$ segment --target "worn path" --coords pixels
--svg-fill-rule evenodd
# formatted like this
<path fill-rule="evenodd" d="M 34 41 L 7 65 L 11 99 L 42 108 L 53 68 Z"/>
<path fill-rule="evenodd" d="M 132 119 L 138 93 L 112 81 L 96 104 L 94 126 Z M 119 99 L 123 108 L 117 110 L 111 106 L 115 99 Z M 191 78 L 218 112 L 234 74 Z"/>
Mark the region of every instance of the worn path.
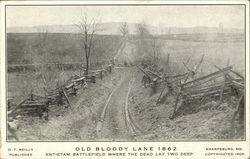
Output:
<path fill-rule="evenodd" d="M 104 119 L 102 122 L 102 127 L 99 138 L 101 140 L 133 140 L 133 136 L 127 127 L 127 123 L 125 110 L 125 104 L 129 88 L 129 84 L 131 81 L 133 73 L 129 70 L 124 76 L 122 81 L 118 86 L 111 95 L 109 101 L 108 101 Z"/>

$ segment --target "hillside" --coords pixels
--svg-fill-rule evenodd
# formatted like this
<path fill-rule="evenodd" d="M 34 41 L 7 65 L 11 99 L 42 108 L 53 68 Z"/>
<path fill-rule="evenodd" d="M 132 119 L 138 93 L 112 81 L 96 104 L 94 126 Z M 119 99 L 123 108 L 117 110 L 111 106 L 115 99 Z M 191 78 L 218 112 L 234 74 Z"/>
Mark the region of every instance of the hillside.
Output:
<path fill-rule="evenodd" d="M 43 48 L 44 55 L 41 55 L 42 50 L 39 50 L 41 43 L 41 34 L 35 33 L 7 33 L 7 54 L 8 64 L 20 64 L 39 63 L 44 62 L 48 63 L 52 62 L 65 63 L 82 62 L 84 55 L 83 49 L 80 43 L 79 38 L 77 34 L 61 33 L 48 33 L 46 39 L 45 48 Z M 120 37 L 115 35 L 111 36 L 101 35 L 95 35 L 95 45 L 91 57 L 93 63 L 97 62 L 100 58 L 103 61 L 107 60 L 113 57 L 120 45 Z"/>
<path fill-rule="evenodd" d="M 156 27 L 151 25 L 144 25 L 147 27 L 151 34 L 201 34 L 222 33 L 244 33 L 244 29 L 230 28 L 224 28 L 223 30 L 216 27 L 206 27 L 202 26 L 192 27 L 166 27 L 160 26 Z M 45 30 L 50 33 L 78 33 L 78 28 L 74 25 L 45 25 L 47 26 L 42 26 L 22 27 L 7 27 L 7 33 L 33 33 L 42 32 Z M 115 35 L 120 35 L 120 27 L 122 24 L 122 22 L 110 22 L 108 23 L 100 23 L 96 26 L 102 30 L 98 32 L 98 34 Z M 137 27 L 138 23 L 127 23 L 130 35 L 131 34 L 136 34 L 137 32 Z"/>

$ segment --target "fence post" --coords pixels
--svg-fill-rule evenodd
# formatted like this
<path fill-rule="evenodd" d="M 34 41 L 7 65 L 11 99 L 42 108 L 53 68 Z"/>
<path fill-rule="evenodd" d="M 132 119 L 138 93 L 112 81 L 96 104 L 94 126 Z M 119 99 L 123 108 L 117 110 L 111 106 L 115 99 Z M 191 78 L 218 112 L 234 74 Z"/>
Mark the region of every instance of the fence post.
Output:
<path fill-rule="evenodd" d="M 96 83 L 95 75 L 92 75 L 91 77 L 91 81 L 92 83 Z"/>
<path fill-rule="evenodd" d="M 110 73 L 112 72 L 112 68 L 110 64 L 108 67 L 109 74 Z"/>
<path fill-rule="evenodd" d="M 99 74 L 100 79 L 103 79 L 103 71 L 101 70 L 100 69 Z"/>
<path fill-rule="evenodd" d="M 156 93 L 157 93 L 157 80 L 155 78 L 152 82 L 151 89 L 151 96 Z"/>

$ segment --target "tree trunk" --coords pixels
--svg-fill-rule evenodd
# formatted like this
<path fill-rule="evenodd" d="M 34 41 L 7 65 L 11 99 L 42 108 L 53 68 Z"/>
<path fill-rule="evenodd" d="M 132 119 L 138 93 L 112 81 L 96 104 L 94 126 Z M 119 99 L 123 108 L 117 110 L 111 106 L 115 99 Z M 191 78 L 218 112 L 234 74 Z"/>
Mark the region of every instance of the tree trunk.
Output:
<path fill-rule="evenodd" d="M 86 66 L 85 75 L 88 75 L 89 65 L 89 59 L 90 58 L 86 57 Z"/>

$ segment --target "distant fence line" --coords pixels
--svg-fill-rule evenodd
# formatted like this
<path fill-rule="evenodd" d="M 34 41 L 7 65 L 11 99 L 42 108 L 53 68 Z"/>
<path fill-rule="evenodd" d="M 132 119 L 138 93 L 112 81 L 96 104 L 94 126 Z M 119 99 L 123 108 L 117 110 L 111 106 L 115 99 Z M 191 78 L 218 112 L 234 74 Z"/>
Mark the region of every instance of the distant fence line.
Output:
<path fill-rule="evenodd" d="M 10 72 L 24 72 L 35 71 L 43 69 L 52 70 L 74 70 L 82 68 L 84 65 L 85 67 L 85 63 L 75 62 L 77 63 L 57 63 L 39 64 L 12 64 L 7 66 L 7 71 Z M 96 65 L 101 64 L 101 62 L 100 62 L 96 62 L 91 64 Z"/>
<path fill-rule="evenodd" d="M 75 69 L 82 68 L 80 67 L 84 64 L 82 63 L 51 63 L 47 64 L 22 64 L 8 65 L 8 72 L 19 72 L 34 71 L 39 70 L 43 68 L 46 68 L 48 70 L 58 69 L 59 70 L 66 70 Z"/>

